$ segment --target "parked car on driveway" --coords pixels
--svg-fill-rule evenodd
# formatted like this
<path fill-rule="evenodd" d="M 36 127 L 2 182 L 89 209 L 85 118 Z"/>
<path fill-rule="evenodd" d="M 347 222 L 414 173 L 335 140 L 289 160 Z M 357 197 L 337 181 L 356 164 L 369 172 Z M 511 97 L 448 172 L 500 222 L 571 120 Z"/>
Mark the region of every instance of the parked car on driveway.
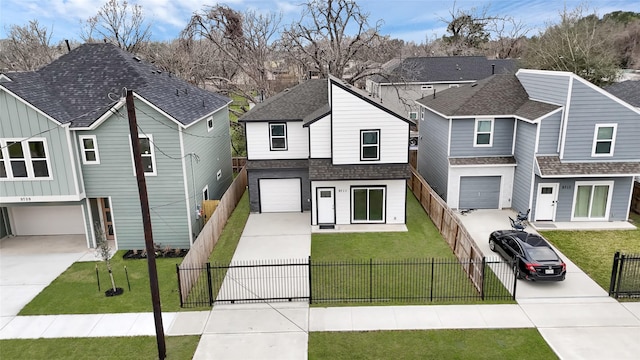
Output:
<path fill-rule="evenodd" d="M 489 245 L 491 250 L 498 253 L 505 259 L 513 262 L 514 272 L 518 279 L 525 279 L 535 281 L 561 281 L 565 279 L 566 271 L 566 265 L 544 238 L 539 235 L 523 231 L 509 230 L 500 230 L 492 232 L 489 238 Z"/>

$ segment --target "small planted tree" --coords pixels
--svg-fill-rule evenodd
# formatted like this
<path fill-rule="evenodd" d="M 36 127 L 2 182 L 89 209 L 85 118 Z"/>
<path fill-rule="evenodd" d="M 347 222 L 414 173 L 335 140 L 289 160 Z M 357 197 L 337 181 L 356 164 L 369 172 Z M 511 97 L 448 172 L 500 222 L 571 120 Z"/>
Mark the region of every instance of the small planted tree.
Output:
<path fill-rule="evenodd" d="M 95 227 L 96 242 L 97 242 L 96 254 L 104 261 L 108 271 L 112 287 L 105 292 L 105 296 L 114 296 L 121 295 L 124 290 L 116 286 L 113 275 L 110 261 L 111 255 L 111 248 L 106 238 L 105 232 L 102 228 L 98 222 Z"/>

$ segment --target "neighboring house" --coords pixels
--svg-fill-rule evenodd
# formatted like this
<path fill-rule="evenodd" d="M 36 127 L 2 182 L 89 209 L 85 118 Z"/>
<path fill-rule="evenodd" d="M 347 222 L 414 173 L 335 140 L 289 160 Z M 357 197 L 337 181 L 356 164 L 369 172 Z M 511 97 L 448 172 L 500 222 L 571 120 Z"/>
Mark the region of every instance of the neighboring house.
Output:
<path fill-rule="evenodd" d="M 640 110 L 623 101 L 570 72 L 520 70 L 514 75 L 496 75 L 472 84 L 421 99 L 417 101 L 422 107 L 418 156 L 418 170 L 450 207 L 455 209 L 512 208 L 519 211 L 531 209 L 530 220 L 535 221 L 627 221 L 634 175 L 640 174 Z"/>
<path fill-rule="evenodd" d="M 185 248 L 190 246 L 202 226 L 197 211 L 203 199 L 218 199 L 232 182 L 228 109 L 230 99 L 201 89 L 143 62 L 135 56 L 109 44 L 87 44 L 79 47 L 37 71 L 0 74 L 0 203 L 9 220 L 7 232 L 16 235 L 85 234 L 89 248 L 96 246 L 95 227 L 103 229 L 108 239 L 113 239 L 119 249 L 140 249 L 144 247 L 144 233 L 123 88 L 133 90 L 155 242 L 164 246 Z"/>
<path fill-rule="evenodd" d="M 613 95 L 633 106 L 640 109 L 640 80 L 626 80 L 626 81 L 615 83 L 605 87 L 604 89 Z"/>
<path fill-rule="evenodd" d="M 266 100 L 241 117 L 239 121 L 245 124 L 248 159 L 247 163 L 251 212 L 290 212 L 311 211 L 311 225 L 327 226 L 368 223 L 391 224 L 404 224 L 406 213 L 406 182 L 410 174 L 408 163 L 408 138 L 410 121 L 373 100 L 365 93 L 335 78 L 310 80 Z"/>
<path fill-rule="evenodd" d="M 382 74 L 369 77 L 366 81 L 366 90 L 374 97 L 385 103 L 398 108 L 404 109 L 405 115 L 416 121 L 419 108 L 414 101 L 443 90 L 475 82 L 495 74 L 514 73 L 517 69 L 516 61 L 509 59 L 488 59 L 482 56 L 452 56 L 450 57 L 413 57 L 402 59 L 395 59 L 385 64 Z"/>

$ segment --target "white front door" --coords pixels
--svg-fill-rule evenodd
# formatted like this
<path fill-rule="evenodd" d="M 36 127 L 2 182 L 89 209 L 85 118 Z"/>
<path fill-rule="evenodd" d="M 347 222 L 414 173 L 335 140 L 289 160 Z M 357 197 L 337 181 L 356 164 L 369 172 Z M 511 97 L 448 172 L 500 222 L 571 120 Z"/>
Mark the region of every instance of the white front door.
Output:
<path fill-rule="evenodd" d="M 317 198 L 318 224 L 335 224 L 335 209 L 334 192 L 334 188 L 317 188 Z"/>
<path fill-rule="evenodd" d="M 538 184 L 538 190 L 535 221 L 551 221 L 555 220 L 555 216 L 556 206 L 558 194 L 559 184 L 557 183 L 546 183 L 542 184 Z"/>

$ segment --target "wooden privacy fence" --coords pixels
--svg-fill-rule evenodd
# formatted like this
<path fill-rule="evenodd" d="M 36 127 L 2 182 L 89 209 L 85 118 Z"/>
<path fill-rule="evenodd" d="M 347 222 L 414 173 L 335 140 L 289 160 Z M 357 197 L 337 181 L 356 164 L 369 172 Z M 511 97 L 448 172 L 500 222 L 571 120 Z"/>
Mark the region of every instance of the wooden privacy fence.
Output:
<path fill-rule="evenodd" d="M 242 168 L 246 165 L 247 158 L 245 157 L 233 157 L 232 160 L 232 171 L 235 173 L 239 173 Z"/>
<path fill-rule="evenodd" d="M 222 197 L 217 207 L 203 228 L 180 265 L 180 267 L 195 267 L 207 262 L 210 255 L 228 219 L 237 205 L 245 191 L 247 184 L 247 173 L 246 168 L 243 168 Z M 179 273 L 179 282 L 180 292 L 183 302 L 187 298 L 194 284 L 198 279 L 198 275 L 190 276 L 190 273 Z"/>
<path fill-rule="evenodd" d="M 412 174 L 408 185 L 443 237 L 458 259 L 463 265 L 465 271 L 478 291 L 482 291 L 483 277 L 482 268 L 477 264 L 481 264 L 484 256 L 482 252 L 455 214 L 448 206 L 445 202 L 412 167 L 411 170 Z"/>

